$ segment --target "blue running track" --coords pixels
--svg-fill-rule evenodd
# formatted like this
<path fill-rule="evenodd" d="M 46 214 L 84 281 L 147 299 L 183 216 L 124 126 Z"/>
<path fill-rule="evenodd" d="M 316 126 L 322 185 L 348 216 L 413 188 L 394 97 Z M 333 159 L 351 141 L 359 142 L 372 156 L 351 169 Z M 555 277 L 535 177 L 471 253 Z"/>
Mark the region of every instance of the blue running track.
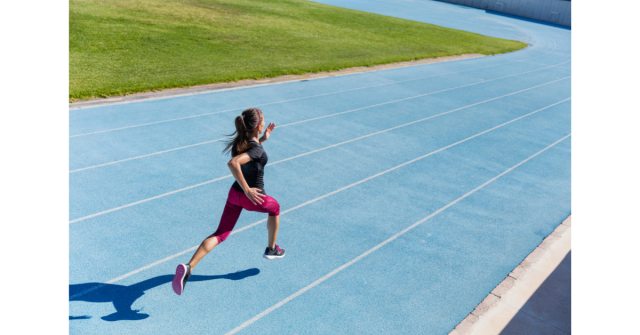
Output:
<path fill-rule="evenodd" d="M 571 29 L 435 1 L 327 0 L 323 3 L 435 24 L 528 43 L 528 48 L 509 54 L 387 70 L 70 111 L 70 282 L 69 325 L 71 334 L 380 334 L 447 334 L 561 222 L 571 213 Z M 233 117 L 251 105 L 261 108 L 276 128 L 265 148 L 270 158 L 265 173 L 265 191 L 280 202 L 282 214 L 278 242 L 288 252 L 284 259 L 268 261 L 261 257 L 267 242 L 266 214 L 243 212 L 233 234 L 200 263 L 181 297 L 173 293 L 170 282 L 177 264 L 187 262 L 198 244 L 216 229 L 233 179 L 225 163 L 230 159 L 221 155 L 223 136 L 233 131 Z"/>

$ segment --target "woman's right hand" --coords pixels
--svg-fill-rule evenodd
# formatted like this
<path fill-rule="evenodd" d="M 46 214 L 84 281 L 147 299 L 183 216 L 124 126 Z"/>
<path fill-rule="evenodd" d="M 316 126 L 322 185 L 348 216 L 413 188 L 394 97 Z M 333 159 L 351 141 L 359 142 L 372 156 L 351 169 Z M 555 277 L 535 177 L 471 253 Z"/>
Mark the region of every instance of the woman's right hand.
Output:
<path fill-rule="evenodd" d="M 261 205 L 264 201 L 264 199 L 265 195 L 258 192 L 261 191 L 263 191 L 262 190 L 255 188 L 248 188 L 248 191 L 245 192 L 245 194 L 254 205 Z"/>

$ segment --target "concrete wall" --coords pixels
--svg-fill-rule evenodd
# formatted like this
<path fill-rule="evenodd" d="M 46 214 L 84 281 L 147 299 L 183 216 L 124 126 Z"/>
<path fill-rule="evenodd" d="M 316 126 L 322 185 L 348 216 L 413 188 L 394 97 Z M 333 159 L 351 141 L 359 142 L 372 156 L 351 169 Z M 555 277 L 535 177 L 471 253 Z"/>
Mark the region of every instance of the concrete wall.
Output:
<path fill-rule="evenodd" d="M 571 27 L 571 2 L 560 0 L 438 0 L 445 2 L 495 11 L 539 20 L 567 26 Z"/>

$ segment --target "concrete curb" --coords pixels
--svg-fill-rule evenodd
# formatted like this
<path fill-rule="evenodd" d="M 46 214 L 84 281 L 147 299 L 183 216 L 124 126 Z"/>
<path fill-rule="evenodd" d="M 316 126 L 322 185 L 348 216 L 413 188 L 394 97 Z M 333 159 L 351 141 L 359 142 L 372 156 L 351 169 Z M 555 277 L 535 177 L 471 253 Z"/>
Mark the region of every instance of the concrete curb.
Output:
<path fill-rule="evenodd" d="M 309 73 L 301 75 L 287 75 L 271 78 L 256 80 L 251 79 L 234 82 L 220 83 L 196 86 L 185 88 L 174 88 L 148 92 L 137 93 L 129 95 L 78 101 L 69 104 L 69 110 L 97 107 L 111 105 L 184 96 L 243 88 L 299 81 L 338 76 L 359 73 L 412 66 L 452 61 L 483 57 L 485 55 L 477 54 L 462 54 L 464 55 L 451 56 L 410 61 L 378 65 L 367 67 L 355 67 L 329 72 Z"/>
<path fill-rule="evenodd" d="M 524 279 L 529 268 L 540 259 L 563 234 L 565 232 L 571 229 L 571 215 L 566 219 L 549 235 L 498 285 L 491 292 L 470 314 L 451 331 L 448 335 L 466 335 L 470 334 L 474 326 L 480 319 L 484 315 L 500 301 L 518 281 Z"/>

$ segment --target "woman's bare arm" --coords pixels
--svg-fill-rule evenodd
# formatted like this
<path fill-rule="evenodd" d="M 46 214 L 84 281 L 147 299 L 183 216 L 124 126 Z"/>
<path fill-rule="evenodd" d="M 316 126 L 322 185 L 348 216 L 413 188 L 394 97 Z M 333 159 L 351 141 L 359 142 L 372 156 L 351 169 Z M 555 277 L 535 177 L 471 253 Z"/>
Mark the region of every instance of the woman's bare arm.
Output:
<path fill-rule="evenodd" d="M 261 204 L 265 201 L 262 198 L 266 197 L 257 191 L 262 191 L 256 188 L 250 188 L 246 182 L 241 170 L 241 166 L 251 161 L 251 158 L 245 153 L 239 155 L 232 158 L 227 164 L 232 174 L 236 180 L 242 188 L 249 199 L 253 204 Z"/>
<path fill-rule="evenodd" d="M 266 141 L 269 137 L 271 133 L 274 129 L 275 128 L 275 124 L 274 123 L 270 123 L 267 127 L 263 135 L 259 140 L 260 145 L 261 144 Z"/>

